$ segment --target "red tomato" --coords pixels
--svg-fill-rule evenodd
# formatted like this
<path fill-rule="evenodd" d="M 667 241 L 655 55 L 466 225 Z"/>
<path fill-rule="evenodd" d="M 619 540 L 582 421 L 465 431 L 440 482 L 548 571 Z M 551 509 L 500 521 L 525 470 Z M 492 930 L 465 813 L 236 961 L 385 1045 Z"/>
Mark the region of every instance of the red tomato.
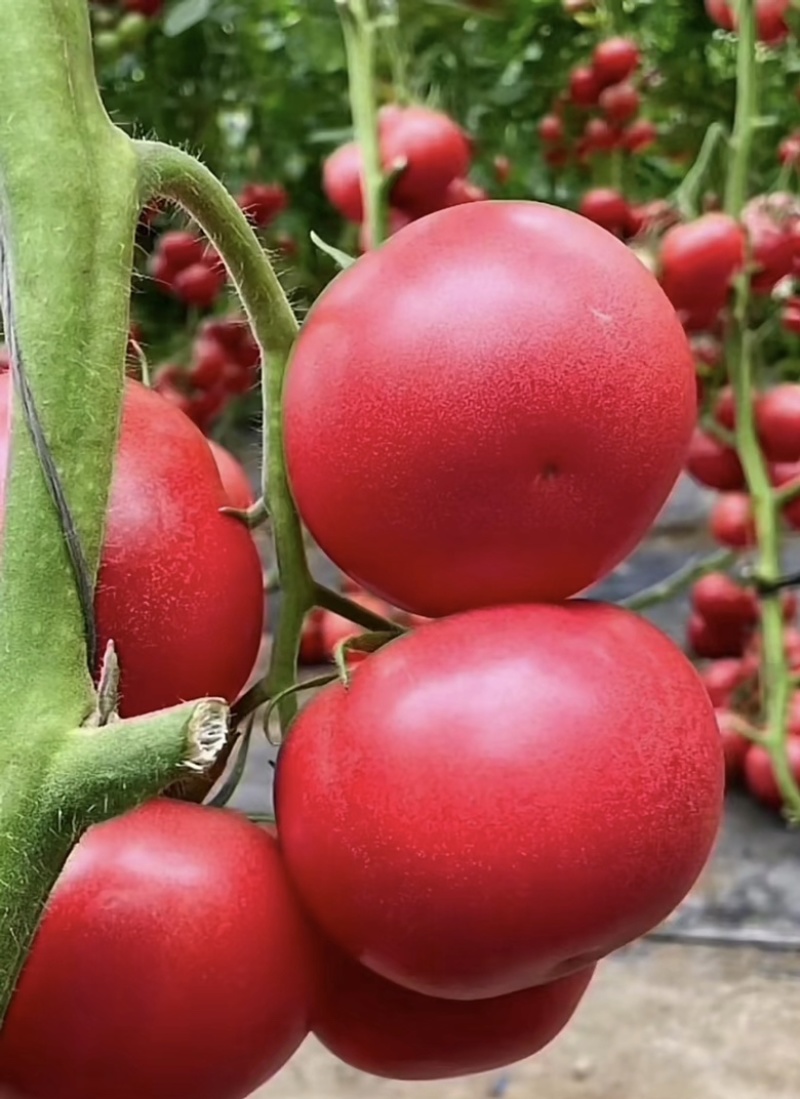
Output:
<path fill-rule="evenodd" d="M 416 222 L 340 274 L 314 305 L 295 345 L 287 380 L 285 411 L 287 460 L 293 489 L 304 520 L 324 550 L 345 572 L 396 607 L 427 615 L 442 615 L 477 604 L 565 598 L 602 577 L 634 547 L 666 500 L 683 462 L 696 414 L 694 367 L 683 332 L 656 282 L 629 249 L 583 217 L 544 204 L 488 201 L 454 207 Z"/>
<path fill-rule="evenodd" d="M 751 499 L 746 493 L 734 492 L 728 492 L 720 496 L 711 514 L 710 529 L 713 536 L 720 544 L 735 548 L 748 548 L 756 544 L 756 532 Z"/>
<path fill-rule="evenodd" d="M 742 223 L 749 237 L 751 257 L 755 270 L 751 282 L 752 290 L 757 293 L 769 293 L 780 280 L 791 273 L 797 248 L 797 239 L 794 234 L 800 215 L 800 203 L 794 196 L 781 192 L 755 197 L 743 208 Z"/>
<path fill-rule="evenodd" d="M 240 207 L 256 225 L 264 227 L 269 224 L 288 207 L 288 196 L 284 187 L 278 183 L 249 183 L 244 188 L 238 200 Z"/>
<path fill-rule="evenodd" d="M 662 241 L 661 266 L 661 284 L 677 310 L 686 314 L 688 326 L 697 328 L 708 327 L 727 301 L 731 279 L 741 268 L 744 262 L 744 232 L 736 220 L 723 213 L 708 213 L 688 224 L 675 226 L 667 232 Z"/>
<path fill-rule="evenodd" d="M 741 659 L 724 658 L 716 660 L 701 672 L 701 678 L 714 708 L 721 709 L 729 705 L 736 690 L 746 682 L 749 677 L 749 670 Z"/>
<path fill-rule="evenodd" d="M 782 311 L 781 318 L 782 325 L 785 331 L 795 335 L 800 335 L 800 299 L 795 298 L 786 303 Z"/>
<path fill-rule="evenodd" d="M 325 161 L 323 168 L 323 187 L 327 198 L 343 217 L 359 224 L 364 218 L 364 207 L 362 191 L 362 178 L 363 163 L 360 149 L 356 142 L 349 142 L 335 150 Z"/>
<path fill-rule="evenodd" d="M 739 585 L 730 577 L 723 573 L 709 573 L 694 584 L 692 591 L 692 604 L 696 612 L 710 624 L 721 628 L 748 629 L 756 625 L 759 618 L 759 602 L 754 592 Z"/>
<path fill-rule="evenodd" d="M 734 431 L 736 426 L 736 405 L 734 393 L 730 386 L 725 386 L 718 394 L 715 401 L 713 413 L 716 421 L 730 431 Z"/>
<path fill-rule="evenodd" d="M 389 644 L 355 670 L 349 689 L 334 684 L 310 701 L 292 727 L 278 760 L 276 802 L 281 843 L 288 871 L 317 921 L 340 947 L 384 977 L 421 993 L 457 1000 L 501 996 L 581 970 L 659 923 L 682 899 L 705 864 L 719 825 L 723 787 L 722 749 L 713 710 L 695 669 L 669 639 L 637 615 L 598 602 L 492 607 L 430 623 Z"/>
<path fill-rule="evenodd" d="M 315 1035 L 339 1060 L 371 1075 L 401 1080 L 433 1080 L 478 1073 L 504 1067 L 539 1052 L 561 1032 L 573 1016 L 592 978 L 593 966 L 555 982 L 502 997 L 463 1003 L 420 995 L 381 978 L 331 946 L 325 957 L 324 989 L 312 1022 Z"/>
<path fill-rule="evenodd" d="M 800 384 L 785 383 L 776 386 L 759 397 L 756 406 L 756 423 L 762 448 L 769 461 L 781 463 L 792 463 L 800 461 Z"/>
<path fill-rule="evenodd" d="M 584 142 L 587 152 L 606 152 L 612 150 L 617 145 L 619 134 L 605 119 L 595 118 L 587 122 L 584 131 Z"/>
<path fill-rule="evenodd" d="M 130 717 L 208 695 L 233 700 L 250 675 L 257 656 L 263 620 L 262 568 L 252 537 L 242 523 L 218 512 L 228 502 L 207 440 L 180 410 L 156 393 L 129 379 L 95 602 L 102 652 L 109 637 L 115 641 L 121 665 L 121 714 Z M 5 465 L 8 443 L 6 415 L 10 375 L 0 376 L 0 474 Z M 3 495 L 0 475 L 0 510 Z"/>
<path fill-rule="evenodd" d="M 244 468 L 231 452 L 214 441 L 209 439 L 208 443 L 210 447 L 230 506 L 242 510 L 246 510 L 255 503 L 255 496 L 249 477 Z"/>
<path fill-rule="evenodd" d="M 160 251 L 154 251 L 148 259 L 147 268 L 149 274 L 160 289 L 171 292 L 174 286 L 174 282 L 177 270 Z"/>
<path fill-rule="evenodd" d="M 316 608 L 307 615 L 301 635 L 298 658 L 300 665 L 314 665 L 321 664 L 327 659 L 321 636 L 321 623 L 325 611 Z"/>
<path fill-rule="evenodd" d="M 690 615 L 687 630 L 687 643 L 689 651 L 698 657 L 706 659 L 741 657 L 746 645 L 749 631 L 746 629 L 711 623 L 695 612 Z"/>
<path fill-rule="evenodd" d="M 617 124 L 625 123 L 632 119 L 638 112 L 641 102 L 639 93 L 633 85 L 627 82 L 606 87 L 599 97 L 599 105 L 610 122 Z"/>
<path fill-rule="evenodd" d="M 445 193 L 445 206 L 452 206 L 470 202 L 483 201 L 489 197 L 485 189 L 468 179 L 456 178 L 448 186 Z"/>
<path fill-rule="evenodd" d="M 725 760 L 726 782 L 732 784 L 738 781 L 742 776 L 746 759 L 752 743 L 748 738 L 738 731 L 742 720 L 735 714 L 723 709 L 717 709 L 716 714 Z"/>
<path fill-rule="evenodd" d="M 627 228 L 630 216 L 630 208 L 625 198 L 616 191 L 610 188 L 597 188 L 587 192 L 582 198 L 579 209 L 581 215 L 610 232 L 621 236 Z"/>
<path fill-rule="evenodd" d="M 713 22 L 723 29 L 729 31 L 733 31 L 735 24 L 735 15 L 727 0 L 705 0 L 705 5 L 706 11 Z"/>
<path fill-rule="evenodd" d="M 593 55 L 593 71 L 601 87 L 605 88 L 609 85 L 616 84 L 630 76 L 638 68 L 640 61 L 640 52 L 635 43 L 628 39 L 620 37 L 612 37 L 598 44 Z"/>
<path fill-rule="evenodd" d="M 621 141 L 623 148 L 632 153 L 640 152 L 650 147 L 657 140 L 658 130 L 654 123 L 647 119 L 638 119 L 630 123 L 622 132 Z"/>
<path fill-rule="evenodd" d="M 510 159 L 506 156 L 502 154 L 498 154 L 494 159 L 493 165 L 496 180 L 501 186 L 505 186 L 508 182 L 512 173 L 512 165 Z"/>
<path fill-rule="evenodd" d="M 598 102 L 601 87 L 593 70 L 587 67 L 576 67 L 570 75 L 570 99 L 576 106 L 593 106 Z"/>
<path fill-rule="evenodd" d="M 24 1099 L 244 1099 L 287 1061 L 307 1034 L 315 973 L 314 948 L 287 884 L 274 837 L 236 814 L 163 798 L 90 830 L 72 853 L 57 884 L 0 1035 L 0 1092 Z M 212 1032 L 204 1035 L 200 1020 L 213 1018 Z"/>
<path fill-rule="evenodd" d="M 172 285 L 172 290 L 176 297 L 189 305 L 201 308 L 210 308 L 216 301 L 225 286 L 225 273 L 217 268 L 208 266 L 203 263 L 197 263 L 183 269 L 175 275 Z"/>
<path fill-rule="evenodd" d="M 472 158 L 470 144 L 462 129 L 444 113 L 420 106 L 406 108 L 381 134 L 381 153 L 384 165 L 387 170 L 403 158 L 408 165 L 392 189 L 392 200 L 400 207 L 414 211 L 421 204 L 424 208 L 444 194 L 448 185 L 454 178 L 467 176 Z"/>
<path fill-rule="evenodd" d="M 687 458 L 686 469 L 695 480 L 704 485 L 725 492 L 738 490 L 745 486 L 745 476 L 737 452 L 698 428 L 693 433 Z"/>
<path fill-rule="evenodd" d="M 542 116 L 538 128 L 539 135 L 542 141 L 551 144 L 559 144 L 564 138 L 565 131 L 562 119 L 558 115 L 552 114 Z"/>
<path fill-rule="evenodd" d="M 781 487 L 800 480 L 800 463 L 776 463 L 769 466 L 769 474 L 772 484 L 776 487 Z M 790 526 L 795 529 L 800 529 L 800 497 L 783 507 L 783 515 Z"/>
<path fill-rule="evenodd" d="M 757 35 L 760 40 L 773 45 L 779 45 L 791 32 L 785 18 L 790 8 L 790 0 L 755 0 Z M 719 26 L 728 31 L 735 30 L 738 24 L 735 6 L 728 0 L 706 0 L 706 10 L 711 19 Z"/>
<path fill-rule="evenodd" d="M 188 376 L 193 385 L 201 389 L 210 389 L 222 383 L 228 373 L 229 365 L 229 355 L 223 345 L 214 339 L 202 337 L 194 342 L 192 351 L 193 363 Z"/>
<path fill-rule="evenodd" d="M 796 166 L 800 161 L 800 133 L 794 132 L 782 141 L 779 146 L 779 159 L 782 164 Z"/>
<path fill-rule="evenodd" d="M 175 272 L 203 261 L 206 244 L 204 240 L 191 232 L 175 230 L 166 232 L 159 237 L 156 248 L 157 252 L 163 259 Z"/>
<path fill-rule="evenodd" d="M 776 778 L 772 761 L 766 749 L 759 744 L 752 744 L 747 751 L 744 764 L 744 775 L 747 788 L 756 799 L 773 810 L 780 811 L 783 806 L 783 798 Z M 800 737 L 789 737 L 787 743 L 787 751 L 791 771 L 796 783 L 800 783 Z"/>

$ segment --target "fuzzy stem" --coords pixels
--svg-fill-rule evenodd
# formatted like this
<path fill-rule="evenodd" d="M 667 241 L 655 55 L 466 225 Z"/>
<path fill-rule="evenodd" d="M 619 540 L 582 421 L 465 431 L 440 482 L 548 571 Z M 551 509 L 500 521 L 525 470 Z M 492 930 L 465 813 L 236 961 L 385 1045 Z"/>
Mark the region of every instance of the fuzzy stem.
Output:
<path fill-rule="evenodd" d="M 375 45 L 376 29 L 368 11 L 368 0 L 337 0 L 342 26 L 347 58 L 351 108 L 356 139 L 361 151 L 363 170 L 363 187 L 366 224 L 372 248 L 377 248 L 387 238 L 388 206 L 380 151 L 375 89 Z"/>
<path fill-rule="evenodd" d="M 263 470 L 263 496 L 271 521 L 283 597 L 281 618 L 272 651 L 269 671 L 260 692 L 270 698 L 292 684 L 295 677 L 300 634 L 305 616 L 313 604 L 314 588 L 307 561 L 300 521 L 290 490 L 285 461 L 282 415 L 282 392 L 287 361 L 299 327 L 286 296 L 264 250 L 239 207 L 216 177 L 190 154 L 156 143 L 138 143 L 143 184 L 148 199 L 158 196 L 170 198 L 179 203 L 202 227 L 227 265 L 262 351 L 263 372 L 262 383 L 264 465 Z M 286 724 L 296 712 L 296 700 L 288 695 L 280 706 L 281 721 Z"/>
<path fill-rule="evenodd" d="M 735 399 L 737 447 L 751 497 L 758 544 L 757 574 L 761 580 L 772 584 L 781 578 L 782 566 L 778 500 L 770 482 L 755 423 L 755 348 L 758 336 L 749 329 L 750 276 L 747 270 L 737 278 L 734 307 L 726 343 L 726 355 Z M 781 593 L 776 591 L 763 597 L 761 603 L 762 656 L 761 669 L 766 725 L 763 743 L 770 753 L 776 778 L 786 807 L 793 816 L 800 815 L 800 791 L 792 775 L 787 753 L 787 717 L 791 684 L 784 643 Z M 726 212 L 733 217 L 740 217 L 747 195 L 754 122 L 758 112 L 756 61 L 756 22 L 754 0 L 738 0 L 737 101 L 726 194 Z"/>

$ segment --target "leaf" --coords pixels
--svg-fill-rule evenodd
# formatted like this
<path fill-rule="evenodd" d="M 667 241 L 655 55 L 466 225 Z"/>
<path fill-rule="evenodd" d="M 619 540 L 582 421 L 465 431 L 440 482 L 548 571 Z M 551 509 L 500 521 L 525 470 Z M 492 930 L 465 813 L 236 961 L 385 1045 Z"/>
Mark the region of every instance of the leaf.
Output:
<path fill-rule="evenodd" d="M 345 270 L 351 266 L 356 262 L 355 258 L 329 244 L 322 240 L 316 232 L 312 230 L 310 233 L 311 240 L 320 250 L 334 260 L 341 270 Z"/>
<path fill-rule="evenodd" d="M 333 657 L 342 683 L 345 687 L 349 687 L 351 673 L 347 660 L 348 654 L 356 652 L 370 654 L 376 651 L 400 636 L 399 632 L 385 630 L 387 631 L 371 631 L 348 638 L 338 643 L 334 648 Z"/>
<path fill-rule="evenodd" d="M 179 0 L 168 12 L 163 22 L 162 31 L 165 37 L 172 38 L 180 35 L 208 17 L 214 7 L 216 0 Z"/>

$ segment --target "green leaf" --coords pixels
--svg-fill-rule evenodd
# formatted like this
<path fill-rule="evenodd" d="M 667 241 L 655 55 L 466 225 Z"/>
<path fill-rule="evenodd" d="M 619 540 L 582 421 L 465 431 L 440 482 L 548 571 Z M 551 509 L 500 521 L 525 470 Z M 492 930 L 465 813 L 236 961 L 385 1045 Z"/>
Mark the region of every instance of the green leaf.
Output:
<path fill-rule="evenodd" d="M 320 250 L 331 258 L 338 266 L 341 270 L 345 270 L 351 266 L 356 262 L 355 258 L 342 251 L 322 240 L 316 232 L 312 230 L 310 233 L 311 240 Z"/>
<path fill-rule="evenodd" d="M 164 20 L 162 29 L 165 36 L 171 38 L 177 37 L 203 20 L 210 14 L 215 4 L 215 0 L 180 0 L 169 11 Z"/>

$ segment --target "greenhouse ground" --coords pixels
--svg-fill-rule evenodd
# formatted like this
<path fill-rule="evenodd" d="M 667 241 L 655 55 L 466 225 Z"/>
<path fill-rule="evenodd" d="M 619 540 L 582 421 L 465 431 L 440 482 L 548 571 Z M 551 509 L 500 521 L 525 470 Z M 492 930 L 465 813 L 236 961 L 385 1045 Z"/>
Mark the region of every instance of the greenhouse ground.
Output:
<path fill-rule="evenodd" d="M 402 1084 L 368 1077 L 340 1064 L 311 1038 L 278 1077 L 252 1099 L 343 1099 L 347 1096 L 386 1099 L 654 1099 L 794 1099 L 800 1096 L 798 1021 L 800 1017 L 800 838 L 740 794 L 728 798 L 725 825 L 710 866 L 685 904 L 653 937 L 604 962 L 572 1025 L 545 1052 L 506 1071 L 468 1079 L 426 1084 Z M 702 530 L 707 498 L 684 482 L 679 488 L 647 543 L 596 592 L 600 597 L 615 600 L 654 584 L 712 548 Z M 270 749 L 256 742 L 234 804 L 252 814 L 269 811 Z M 653 609 L 652 619 L 681 642 L 687 605 L 685 597 Z M 269 616 L 274 623 L 280 606 L 272 604 Z M 316 566 L 324 574 L 330 566 L 320 559 Z"/>

